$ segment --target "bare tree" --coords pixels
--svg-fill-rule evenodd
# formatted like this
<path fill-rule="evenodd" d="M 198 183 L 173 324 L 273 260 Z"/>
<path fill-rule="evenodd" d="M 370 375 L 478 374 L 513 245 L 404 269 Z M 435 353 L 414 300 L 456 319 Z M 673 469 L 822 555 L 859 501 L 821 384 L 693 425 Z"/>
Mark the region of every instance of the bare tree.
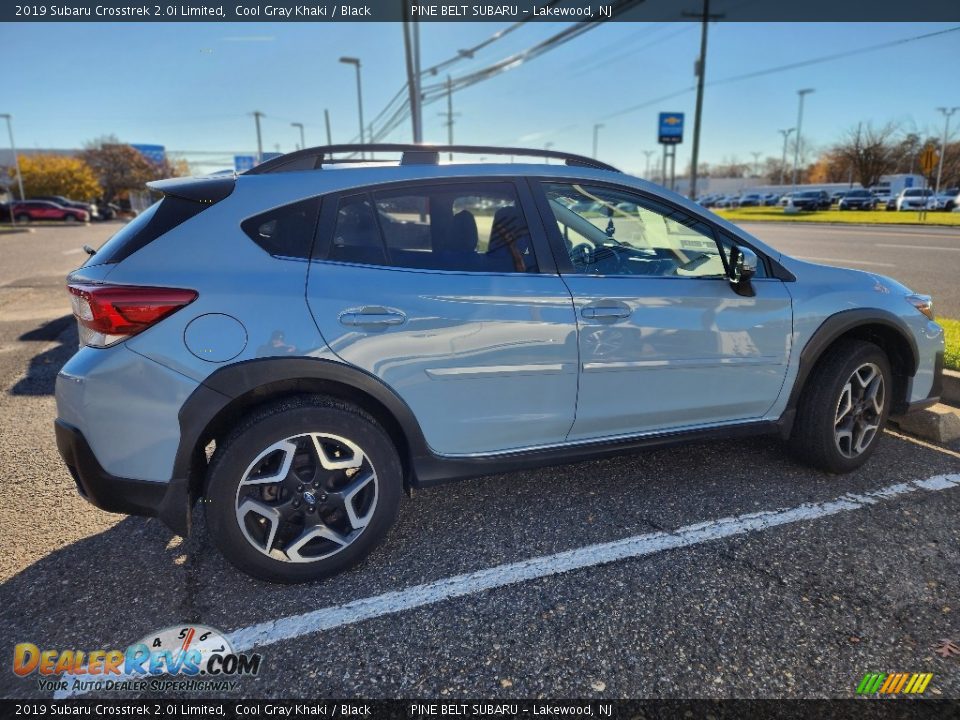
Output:
<path fill-rule="evenodd" d="M 852 166 L 855 177 L 864 188 L 872 187 L 879 181 L 881 176 L 890 172 L 896 167 L 896 156 L 893 139 L 899 130 L 896 124 L 888 123 L 877 129 L 868 123 L 865 127 L 861 124 L 855 129 L 848 130 L 833 151 L 835 157 L 843 159 Z"/>

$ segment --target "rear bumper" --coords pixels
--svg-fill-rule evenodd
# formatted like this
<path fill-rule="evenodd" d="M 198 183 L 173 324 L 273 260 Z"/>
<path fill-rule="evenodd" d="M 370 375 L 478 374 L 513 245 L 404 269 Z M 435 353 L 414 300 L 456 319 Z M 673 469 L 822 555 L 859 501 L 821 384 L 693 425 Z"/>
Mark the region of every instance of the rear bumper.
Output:
<path fill-rule="evenodd" d="M 168 482 L 161 482 L 127 479 L 110 474 L 101 466 L 82 433 L 74 427 L 58 419 L 54 422 L 58 449 L 76 484 L 79 493 L 93 505 L 108 512 L 157 517 L 178 535 L 188 536 L 190 527 L 190 503 L 187 479 L 175 479 Z"/>

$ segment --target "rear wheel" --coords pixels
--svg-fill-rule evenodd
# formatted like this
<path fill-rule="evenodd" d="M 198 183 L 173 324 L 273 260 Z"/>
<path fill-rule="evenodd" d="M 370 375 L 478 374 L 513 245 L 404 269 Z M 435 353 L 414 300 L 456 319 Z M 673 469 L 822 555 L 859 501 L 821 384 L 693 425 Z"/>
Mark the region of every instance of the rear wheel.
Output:
<path fill-rule="evenodd" d="M 64 218 L 64 221 L 69 224 L 71 224 L 77 222 L 77 217 L 71 214 L 67 214 Z"/>
<path fill-rule="evenodd" d="M 799 403 L 790 442 L 795 455 L 804 462 L 829 472 L 842 473 L 851 471 L 862 465 L 873 453 L 888 417 L 891 399 L 891 372 L 889 362 L 884 352 L 872 343 L 855 340 L 844 340 L 831 347 L 820 360 L 807 382 Z"/>
<path fill-rule="evenodd" d="M 26 214 L 18 214 L 16 217 L 17 222 L 24 223 L 29 223 L 31 220 L 31 216 Z"/>
<path fill-rule="evenodd" d="M 212 537 L 223 554 L 238 568 L 260 579 L 284 583 L 309 581 L 335 574 L 360 561 L 380 543 L 397 516 L 402 482 L 401 464 L 391 440 L 375 420 L 357 408 L 319 395 L 283 401 L 254 413 L 217 448 L 209 468 L 206 513 Z"/>

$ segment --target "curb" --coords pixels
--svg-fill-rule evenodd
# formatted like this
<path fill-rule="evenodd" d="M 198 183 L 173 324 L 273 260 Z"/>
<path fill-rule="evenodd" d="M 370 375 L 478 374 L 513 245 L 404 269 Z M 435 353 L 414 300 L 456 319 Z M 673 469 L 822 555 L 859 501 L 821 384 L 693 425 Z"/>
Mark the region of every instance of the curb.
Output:
<path fill-rule="evenodd" d="M 952 370 L 946 369 L 943 372 L 943 385 L 941 395 L 942 402 L 948 405 L 960 408 L 960 372 Z"/>
<path fill-rule="evenodd" d="M 910 415 L 891 417 L 890 421 L 903 431 L 934 443 L 946 444 L 960 439 L 960 410 L 941 403 Z"/>

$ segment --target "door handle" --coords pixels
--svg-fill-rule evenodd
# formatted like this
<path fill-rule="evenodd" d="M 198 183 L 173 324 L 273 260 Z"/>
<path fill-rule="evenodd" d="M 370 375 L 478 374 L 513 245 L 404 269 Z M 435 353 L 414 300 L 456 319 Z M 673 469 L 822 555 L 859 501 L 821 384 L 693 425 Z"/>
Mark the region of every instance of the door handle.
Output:
<path fill-rule="evenodd" d="M 630 307 L 623 303 L 611 301 L 584 306 L 581 310 L 581 316 L 587 319 L 621 319 L 629 317 L 631 313 Z"/>
<path fill-rule="evenodd" d="M 375 306 L 367 306 L 356 309 L 346 310 L 340 314 L 339 321 L 343 326 L 353 327 L 384 328 L 403 324 L 406 320 L 406 316 L 401 311 Z"/>

